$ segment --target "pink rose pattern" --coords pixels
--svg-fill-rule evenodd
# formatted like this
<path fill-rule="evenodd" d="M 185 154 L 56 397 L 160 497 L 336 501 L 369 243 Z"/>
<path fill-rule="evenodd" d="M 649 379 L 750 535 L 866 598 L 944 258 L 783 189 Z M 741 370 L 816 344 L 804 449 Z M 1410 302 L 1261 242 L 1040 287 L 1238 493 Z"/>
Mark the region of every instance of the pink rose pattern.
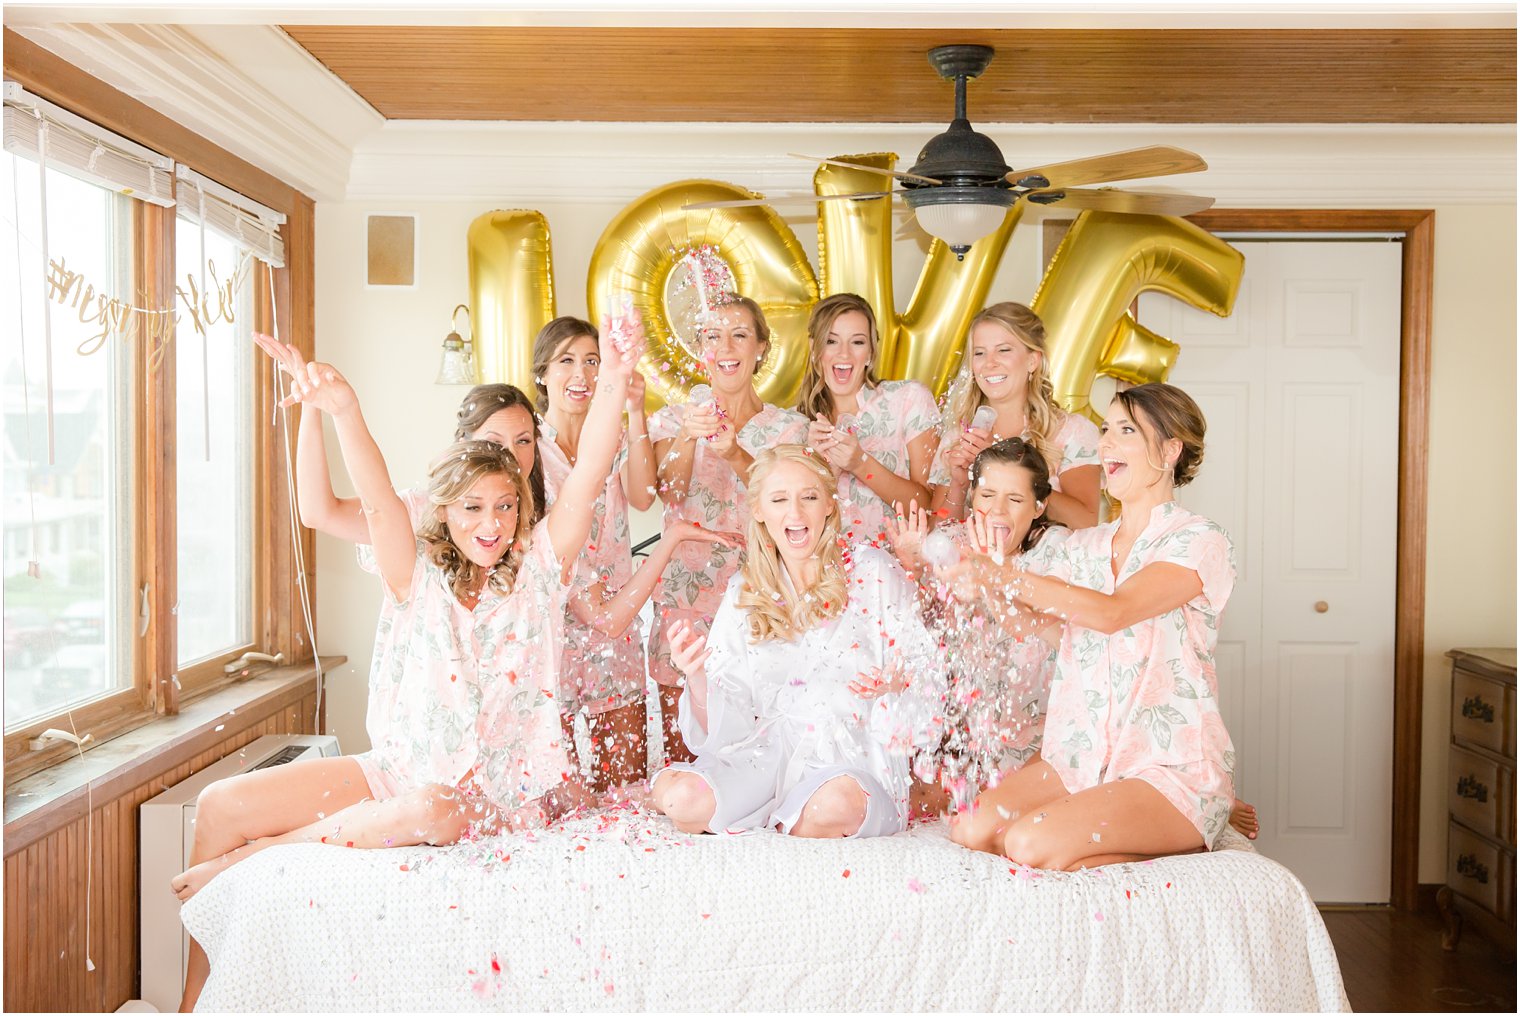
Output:
<path fill-rule="evenodd" d="M 1151 562 L 1173 563 L 1197 572 L 1204 590 L 1184 606 L 1109 635 L 1068 624 L 1059 651 L 1057 674 L 1051 686 L 1043 753 L 1072 792 L 1126 777 L 1147 778 L 1145 770 L 1167 766 L 1171 780 L 1190 788 L 1185 796 L 1163 789 L 1211 844 L 1226 823 L 1233 796 L 1234 749 L 1219 712 L 1214 657 L 1219 618 L 1232 590 L 1235 574 L 1232 543 L 1222 527 L 1171 502 L 1157 506 L 1115 581 L 1110 564 L 1116 521 L 1076 532 L 1069 538 L 1050 573 L 1073 584 L 1109 593 Z"/>
<path fill-rule="evenodd" d="M 742 549 L 690 541 L 678 549 L 655 591 L 655 619 L 648 641 L 649 674 L 659 685 L 678 686 L 682 677 L 670 661 L 667 631 L 676 620 L 685 619 L 704 637 L 730 580 L 740 566 Z M 710 450 L 706 442 L 698 440 L 688 492 L 679 514 L 709 529 L 745 534 L 748 521 L 745 484 L 727 463 Z M 778 444 L 805 442 L 808 420 L 799 413 L 767 404 L 737 434 L 737 443 L 752 456 Z M 650 440 L 655 443 L 679 436 L 688 403 L 664 406 L 649 419 Z"/>
<path fill-rule="evenodd" d="M 923 434 L 938 429 L 940 421 L 939 411 L 928 389 L 916 381 L 885 381 L 873 389 L 861 388 L 855 426 L 851 428 L 864 450 L 891 472 L 906 477 L 910 469 L 908 444 Z M 849 541 L 885 546 L 885 518 L 892 508 L 852 473 L 842 472 L 839 476 L 839 499 L 845 536 Z"/>

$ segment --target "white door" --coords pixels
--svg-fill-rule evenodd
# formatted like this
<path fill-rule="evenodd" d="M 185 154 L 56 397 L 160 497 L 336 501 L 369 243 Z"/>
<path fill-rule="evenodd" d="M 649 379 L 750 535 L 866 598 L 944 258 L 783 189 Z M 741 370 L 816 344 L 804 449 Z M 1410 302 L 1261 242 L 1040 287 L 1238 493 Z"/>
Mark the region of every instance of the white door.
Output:
<path fill-rule="evenodd" d="M 1206 452 L 1199 479 L 1178 494 L 1184 505 L 1223 524 L 1235 542 L 1239 577 L 1222 623 L 1217 659 L 1222 713 L 1237 750 L 1236 793 L 1260 809 L 1259 851 L 1291 868 L 1318 902 L 1387 903 L 1390 889 L 1394 625 L 1402 244 L 1385 240 L 1287 241 L 1232 241 L 1246 256 L 1245 276 L 1233 316 L 1223 320 L 1154 293 L 1141 297 L 1139 320 L 1181 345 L 1171 380 L 1197 399 L 1207 418 Z"/>

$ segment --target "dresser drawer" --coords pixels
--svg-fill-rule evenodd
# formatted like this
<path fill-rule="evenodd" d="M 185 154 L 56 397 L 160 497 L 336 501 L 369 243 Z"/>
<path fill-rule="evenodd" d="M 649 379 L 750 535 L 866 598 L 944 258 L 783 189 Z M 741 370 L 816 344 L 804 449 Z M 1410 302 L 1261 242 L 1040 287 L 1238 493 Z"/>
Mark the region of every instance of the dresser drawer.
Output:
<path fill-rule="evenodd" d="M 1500 912 L 1500 901 L 1506 895 L 1500 882 L 1504 881 L 1501 865 L 1505 858 L 1499 848 L 1454 822 L 1449 827 L 1448 866 L 1446 885 L 1497 916 Z"/>
<path fill-rule="evenodd" d="M 1507 810 L 1502 803 L 1512 778 L 1508 769 L 1495 761 L 1453 744 L 1450 749 L 1448 773 L 1448 800 L 1451 815 L 1471 829 L 1500 840 L 1510 841 Z"/>
<path fill-rule="evenodd" d="M 1459 668 L 1453 670 L 1451 726 L 1453 739 L 1482 747 L 1503 755 L 1513 744 L 1514 735 L 1511 717 L 1512 710 L 1508 708 L 1510 692 L 1504 685 Z"/>

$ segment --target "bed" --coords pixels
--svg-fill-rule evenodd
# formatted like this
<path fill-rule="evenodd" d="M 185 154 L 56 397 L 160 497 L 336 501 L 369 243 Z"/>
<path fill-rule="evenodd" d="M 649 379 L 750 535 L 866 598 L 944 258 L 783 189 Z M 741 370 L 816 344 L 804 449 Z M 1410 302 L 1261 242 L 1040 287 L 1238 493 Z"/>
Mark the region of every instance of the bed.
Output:
<path fill-rule="evenodd" d="M 861 841 L 803 841 L 772 834 L 720 837 L 683 835 L 658 816 L 628 806 L 545 832 L 498 837 L 452 847 L 361 851 L 316 845 L 273 847 L 221 875 L 182 908 L 183 921 L 213 960 L 199 1008 L 212 1011 L 371 1010 L 1346 1010 L 1338 961 L 1319 914 L 1297 878 L 1229 832 L 1216 852 L 1067 874 L 1034 871 L 952 845 L 941 822 L 921 824 L 896 837 Z"/>

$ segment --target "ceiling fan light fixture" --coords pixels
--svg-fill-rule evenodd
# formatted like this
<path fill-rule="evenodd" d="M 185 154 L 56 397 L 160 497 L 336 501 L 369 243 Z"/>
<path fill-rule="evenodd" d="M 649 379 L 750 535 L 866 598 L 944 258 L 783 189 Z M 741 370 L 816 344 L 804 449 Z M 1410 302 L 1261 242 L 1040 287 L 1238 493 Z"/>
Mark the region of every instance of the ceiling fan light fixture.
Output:
<path fill-rule="evenodd" d="M 956 255 L 961 261 L 973 243 L 996 231 L 1004 221 L 1008 210 L 1015 202 L 1015 194 L 1009 190 L 993 187 L 936 187 L 904 191 L 904 198 L 913 209 L 920 226 L 931 235 L 945 242 Z"/>

